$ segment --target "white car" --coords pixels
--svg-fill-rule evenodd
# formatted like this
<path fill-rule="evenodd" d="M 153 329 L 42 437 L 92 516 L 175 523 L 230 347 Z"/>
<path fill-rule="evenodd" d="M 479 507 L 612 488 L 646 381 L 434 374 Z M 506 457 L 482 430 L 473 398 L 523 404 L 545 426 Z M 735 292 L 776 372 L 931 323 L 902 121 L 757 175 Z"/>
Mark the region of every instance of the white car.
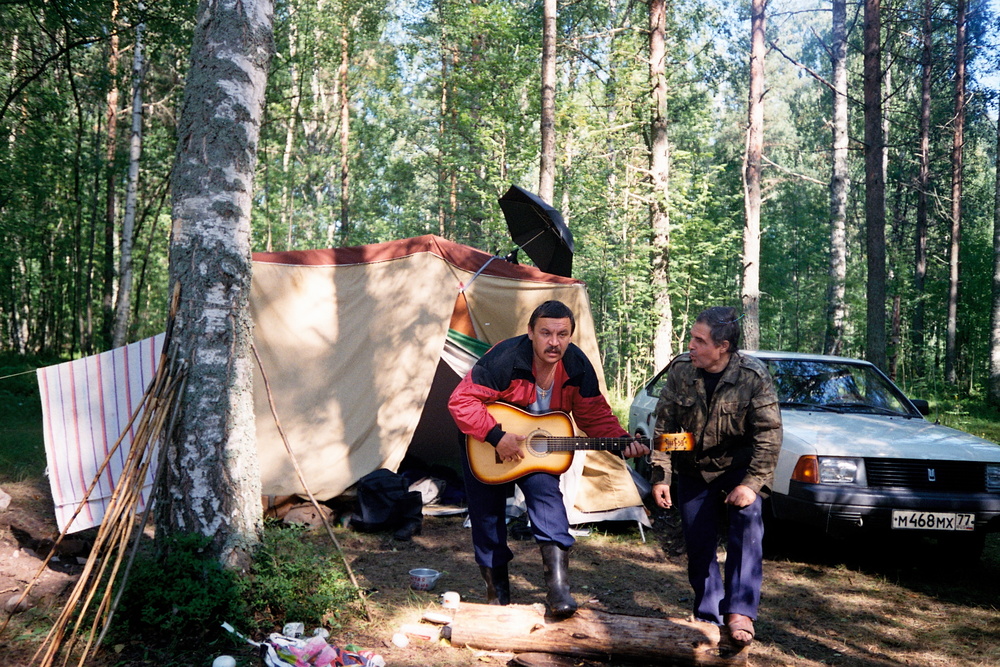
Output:
<path fill-rule="evenodd" d="M 928 402 L 908 399 L 878 368 L 866 361 L 833 356 L 763 351 L 745 352 L 762 360 L 771 372 L 780 401 L 784 434 L 770 500 L 770 519 L 816 527 L 833 534 L 856 529 L 916 533 L 948 538 L 968 557 L 979 559 L 987 532 L 1000 531 L 1000 445 L 926 420 Z M 629 432 L 650 437 L 655 425 L 655 406 L 666 377 L 665 368 L 638 392 L 629 410 Z"/>

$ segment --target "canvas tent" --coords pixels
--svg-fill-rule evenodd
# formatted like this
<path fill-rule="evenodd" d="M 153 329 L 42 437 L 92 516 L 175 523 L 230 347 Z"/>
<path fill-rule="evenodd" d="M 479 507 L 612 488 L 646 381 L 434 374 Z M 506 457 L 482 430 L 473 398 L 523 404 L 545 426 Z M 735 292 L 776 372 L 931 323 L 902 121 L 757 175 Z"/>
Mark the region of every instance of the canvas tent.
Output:
<path fill-rule="evenodd" d="M 532 309 L 546 299 L 560 299 L 578 315 L 574 341 L 594 360 L 600 359 L 586 287 L 583 281 L 547 274 L 529 266 L 513 264 L 475 249 L 430 235 L 359 247 L 254 254 L 251 302 L 257 344 L 281 423 L 314 495 L 323 500 L 340 495 L 366 474 L 381 467 L 396 470 L 408 452 L 428 460 L 455 459 L 463 440 L 446 409 L 447 397 L 478 355 L 500 340 L 525 332 Z M 612 517 L 646 521 L 638 493 L 623 460 L 605 452 L 579 452 L 565 482 L 573 523 Z M 258 373 L 254 391 L 263 493 L 271 495 L 302 493 L 276 427 Z"/>
<path fill-rule="evenodd" d="M 367 473 L 382 468 L 396 470 L 408 452 L 432 463 L 457 461 L 462 438 L 445 407 L 451 391 L 481 352 L 500 340 L 525 332 L 530 311 L 545 299 L 562 299 L 578 317 L 574 341 L 594 360 L 600 359 L 585 285 L 580 281 L 543 273 L 434 236 L 424 236 L 379 244 L 337 249 L 254 254 L 251 300 L 255 341 L 281 424 L 313 494 L 321 501 L 340 495 Z M 38 370 L 48 471 L 59 527 L 77 531 L 100 524 L 125 453 L 119 451 L 99 478 L 95 475 L 120 435 L 127 449 L 133 429 L 123 431 L 155 371 L 163 341 L 163 334 L 114 350 Z M 605 452 L 579 453 L 562 481 L 572 524 L 611 518 L 648 522 L 624 461 Z M 257 369 L 254 381 L 255 416 L 263 494 L 277 496 L 304 494 L 273 418 L 261 374 Z M 153 478 L 151 469 L 142 493 L 147 494 Z"/>

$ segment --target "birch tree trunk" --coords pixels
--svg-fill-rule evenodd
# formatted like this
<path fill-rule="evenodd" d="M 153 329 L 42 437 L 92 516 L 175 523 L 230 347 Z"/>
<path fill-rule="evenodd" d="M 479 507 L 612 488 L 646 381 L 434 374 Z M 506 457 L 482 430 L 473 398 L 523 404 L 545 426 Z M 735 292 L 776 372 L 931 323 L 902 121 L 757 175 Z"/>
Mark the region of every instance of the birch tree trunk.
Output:
<path fill-rule="evenodd" d="M 649 17 L 650 37 L 650 80 L 652 95 L 652 105 L 650 171 L 652 190 L 650 206 L 651 226 L 653 237 L 653 259 L 652 273 L 656 314 L 656 325 L 653 350 L 654 368 L 662 368 L 669 362 L 673 353 L 672 307 L 669 292 L 670 221 L 668 208 L 669 192 L 669 146 L 667 130 L 667 94 L 665 72 L 665 60 L 666 0 L 651 0 Z"/>
<path fill-rule="evenodd" d="M 743 347 L 750 350 L 758 349 L 760 342 L 759 302 L 760 256 L 761 167 L 763 146 L 763 114 L 766 0 L 751 0 L 751 42 L 747 137 L 743 175 L 744 179 L 745 221 L 743 240 L 743 279 L 742 298 L 744 314 L 743 335 Z"/>
<path fill-rule="evenodd" d="M 959 292 L 960 264 L 959 260 L 962 219 L 963 165 L 966 71 L 966 0 L 958 0 L 956 10 L 955 100 L 952 158 L 951 219 L 951 233 L 949 259 L 949 281 L 945 370 L 945 380 L 952 385 L 957 384 L 957 316 Z"/>
<path fill-rule="evenodd" d="M 171 282 L 180 287 L 181 297 L 173 338 L 177 357 L 189 365 L 189 380 L 182 399 L 181 415 L 167 453 L 166 488 L 157 505 L 158 536 L 179 532 L 199 533 L 211 537 L 213 549 L 221 563 L 238 569 L 248 564 L 262 527 L 260 479 L 257 462 L 252 394 L 252 324 L 248 307 L 251 276 L 250 221 L 252 191 L 268 67 L 273 50 L 273 5 L 271 0 L 201 0 L 178 129 L 178 146 L 173 179 L 173 224 L 170 261 Z"/>
<path fill-rule="evenodd" d="M 292 178 L 290 174 L 292 154 L 295 144 L 297 122 L 300 111 L 302 83 L 297 65 L 298 47 L 298 24 L 292 21 L 289 27 L 288 56 L 289 54 L 291 88 L 290 93 L 290 107 L 285 126 L 285 140 L 282 155 L 281 181 L 279 222 L 280 228 L 286 230 L 287 238 L 291 241 L 293 237 L 292 228 L 294 224 L 294 217 L 291 203 Z M 269 229 L 267 236 L 266 251 L 272 251 L 272 236 Z M 290 241 L 286 248 L 290 249 L 294 247 Z"/>
<path fill-rule="evenodd" d="M 831 55 L 833 90 L 833 125 L 832 129 L 833 153 L 830 189 L 831 226 L 830 237 L 830 263 L 827 302 L 827 328 L 824 350 L 826 354 L 840 354 L 842 350 L 846 312 L 846 216 L 849 184 L 848 165 L 848 146 L 849 140 L 847 84 L 847 61 L 846 0 L 832 0 L 832 26 L 833 42 L 831 48 Z"/>
<path fill-rule="evenodd" d="M 885 309 L 886 291 L 884 161 L 882 125 L 882 93 L 880 0 L 864 0 L 864 55 L 863 76 L 864 80 L 865 192 L 867 266 L 867 313 L 866 358 L 880 368 L 886 368 L 886 314 Z"/>
<path fill-rule="evenodd" d="M 120 347 L 126 343 L 127 339 L 133 279 L 133 254 L 139 168 L 142 146 L 143 104 L 143 74 L 142 35 L 145 25 L 139 22 L 135 29 L 135 42 L 133 48 L 132 80 L 133 84 L 129 165 L 125 207 L 120 245 L 119 279 L 118 296 L 115 307 L 115 324 L 113 336 L 113 347 Z M 136 8 L 140 14 L 145 10 L 141 1 Z"/>
<path fill-rule="evenodd" d="M 914 366 L 914 372 L 919 376 L 924 369 L 925 314 L 925 283 L 927 267 L 928 220 L 930 177 L 930 128 L 931 106 L 931 81 L 933 38 L 932 17 L 933 7 L 932 0 L 925 0 L 922 21 L 921 90 L 919 142 L 919 164 L 915 239 L 914 282 L 915 300 L 913 318 L 911 323 Z"/>
<path fill-rule="evenodd" d="M 340 90 L 340 172 L 341 236 L 343 245 L 348 245 L 351 228 L 349 216 L 350 210 L 350 164 L 349 160 L 350 132 L 350 101 L 348 83 L 350 33 L 349 32 L 348 19 L 345 15 L 340 37 L 341 53 L 341 60 L 338 78 Z"/>
<path fill-rule="evenodd" d="M 1000 118 L 998 118 L 996 134 L 997 146 L 995 157 L 995 178 L 993 236 L 993 249 L 994 259 L 993 268 L 992 299 L 990 347 L 990 377 L 988 391 L 989 402 L 993 405 L 1000 406 Z"/>
<path fill-rule="evenodd" d="M 555 147 L 555 117 L 556 58 L 557 18 L 557 0 L 543 0 L 543 29 L 541 73 L 541 104 L 540 135 L 541 147 L 539 185 L 539 197 L 550 204 L 554 203 Z"/>

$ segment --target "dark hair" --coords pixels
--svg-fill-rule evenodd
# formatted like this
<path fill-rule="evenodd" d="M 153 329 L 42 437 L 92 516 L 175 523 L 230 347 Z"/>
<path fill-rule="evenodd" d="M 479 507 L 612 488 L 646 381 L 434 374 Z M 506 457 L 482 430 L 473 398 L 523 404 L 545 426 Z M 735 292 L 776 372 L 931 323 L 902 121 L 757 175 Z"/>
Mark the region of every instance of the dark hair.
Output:
<path fill-rule="evenodd" d="M 575 318 L 571 309 L 562 302 L 557 300 L 549 300 L 537 306 L 530 316 L 528 324 L 529 328 L 534 329 L 536 321 L 540 318 L 549 318 L 556 319 L 569 318 L 571 327 L 571 333 L 575 332 Z"/>
<path fill-rule="evenodd" d="M 702 323 L 709 326 L 713 342 L 719 345 L 725 341 L 729 342 L 728 353 L 735 353 L 739 348 L 739 342 L 741 331 L 738 322 L 742 317 L 735 308 L 717 306 L 705 309 L 696 317 L 696 323 Z"/>

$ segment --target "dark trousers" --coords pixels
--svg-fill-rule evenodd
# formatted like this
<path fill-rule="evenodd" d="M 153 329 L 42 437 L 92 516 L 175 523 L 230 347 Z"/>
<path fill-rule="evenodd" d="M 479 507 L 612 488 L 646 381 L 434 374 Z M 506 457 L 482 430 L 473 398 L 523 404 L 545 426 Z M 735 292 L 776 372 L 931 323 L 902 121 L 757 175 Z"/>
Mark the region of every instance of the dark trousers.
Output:
<path fill-rule="evenodd" d="M 677 502 L 681 515 L 688 556 L 688 577 L 694 592 L 694 615 L 696 619 L 722 625 L 725 614 L 736 613 L 756 619 L 762 579 L 762 541 L 763 535 L 762 500 L 759 495 L 751 505 L 740 509 L 724 503 L 725 496 L 744 478 L 745 470 L 729 471 L 709 484 L 696 477 L 675 474 Z M 727 545 L 724 582 L 721 574 L 717 556 L 718 528 L 723 517 L 728 519 Z"/>
<path fill-rule="evenodd" d="M 541 472 L 531 473 L 515 481 L 502 484 L 484 484 L 473 476 L 463 447 L 463 464 L 475 559 L 479 565 L 494 568 L 508 563 L 514 557 L 507 543 L 506 512 L 506 499 L 513 491 L 513 485 L 517 484 L 524 494 L 527 511 L 535 540 L 539 543 L 554 542 L 567 549 L 574 544 L 574 539 L 569 532 L 569 526 L 558 476 Z"/>

